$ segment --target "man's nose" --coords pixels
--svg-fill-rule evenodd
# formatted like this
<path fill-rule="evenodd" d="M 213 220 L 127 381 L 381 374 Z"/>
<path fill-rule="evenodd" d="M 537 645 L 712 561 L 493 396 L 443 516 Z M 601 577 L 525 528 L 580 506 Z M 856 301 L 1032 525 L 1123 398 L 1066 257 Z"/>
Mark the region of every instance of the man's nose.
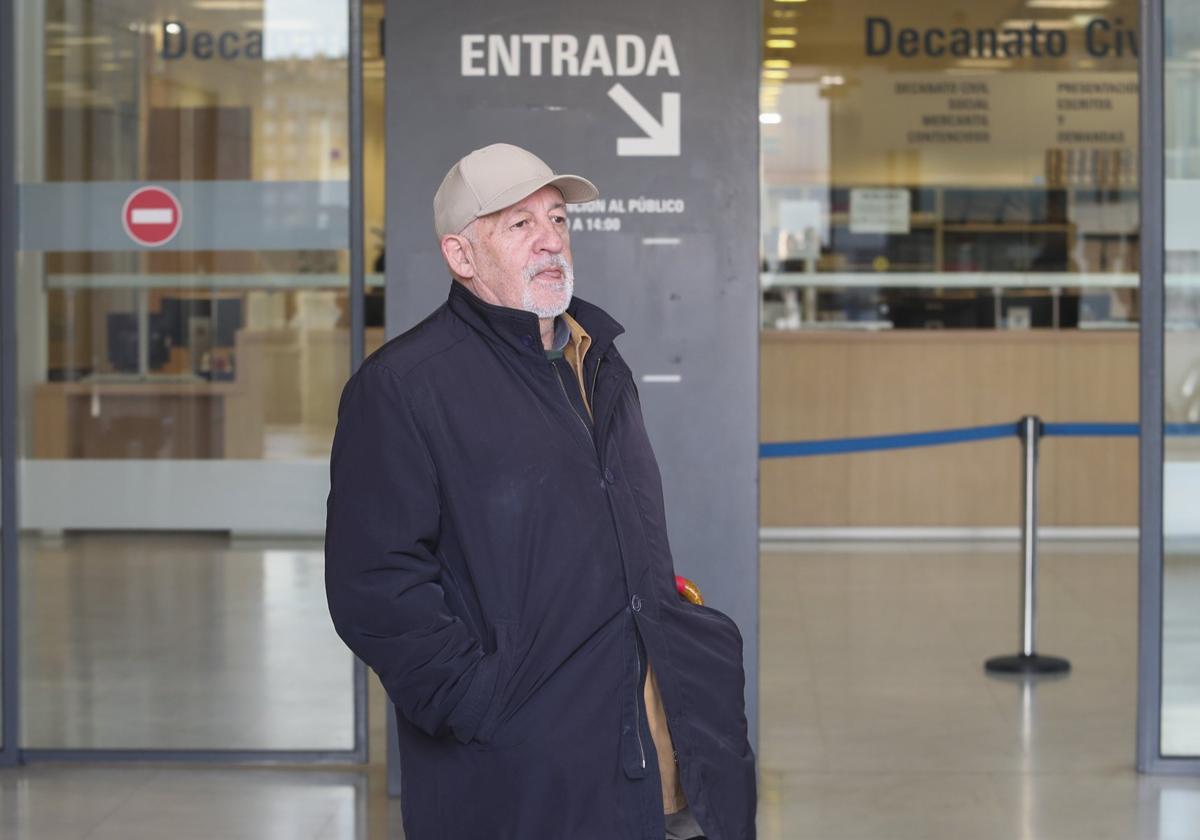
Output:
<path fill-rule="evenodd" d="M 541 224 L 538 239 L 535 244 L 536 250 L 552 253 L 559 253 L 564 249 L 565 239 L 561 230 L 551 221 L 547 220 Z"/>

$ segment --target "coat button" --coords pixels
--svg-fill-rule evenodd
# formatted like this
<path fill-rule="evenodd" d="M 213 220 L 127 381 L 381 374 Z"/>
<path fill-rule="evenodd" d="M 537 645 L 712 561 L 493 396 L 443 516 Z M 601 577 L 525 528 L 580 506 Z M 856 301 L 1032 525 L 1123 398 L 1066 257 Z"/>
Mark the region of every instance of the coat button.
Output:
<path fill-rule="evenodd" d="M 532 347 L 534 343 L 533 337 L 524 334 L 521 338 L 522 343 L 527 347 Z"/>
<path fill-rule="evenodd" d="M 610 484 L 615 483 L 615 476 L 610 468 L 605 468 L 604 473 L 605 480 Z"/>
<path fill-rule="evenodd" d="M 642 608 L 642 600 L 638 594 L 634 594 L 631 599 L 631 607 L 634 612 L 640 612 Z"/>

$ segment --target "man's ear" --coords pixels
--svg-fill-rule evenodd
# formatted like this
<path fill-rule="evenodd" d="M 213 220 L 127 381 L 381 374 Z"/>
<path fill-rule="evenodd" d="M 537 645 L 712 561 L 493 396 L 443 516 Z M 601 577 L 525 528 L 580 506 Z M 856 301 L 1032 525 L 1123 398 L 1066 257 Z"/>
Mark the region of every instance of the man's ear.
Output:
<path fill-rule="evenodd" d="M 457 276 L 466 279 L 472 279 L 475 275 L 474 257 L 470 242 L 465 236 L 450 234 L 442 237 L 440 244 L 442 254 L 451 272 Z"/>

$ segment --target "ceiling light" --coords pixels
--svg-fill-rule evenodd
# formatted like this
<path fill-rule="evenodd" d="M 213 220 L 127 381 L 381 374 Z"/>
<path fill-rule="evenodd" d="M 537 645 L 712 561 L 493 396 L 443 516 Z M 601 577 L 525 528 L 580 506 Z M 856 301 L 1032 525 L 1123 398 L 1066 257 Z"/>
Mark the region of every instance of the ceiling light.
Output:
<path fill-rule="evenodd" d="M 195 9 L 211 11 L 248 11 L 259 10 L 263 8 L 262 0 L 196 0 L 192 5 Z"/>
<path fill-rule="evenodd" d="M 791 39 L 768 39 L 766 42 L 766 47 L 773 49 L 790 49 L 796 47 L 796 41 Z"/>
<path fill-rule="evenodd" d="M 1000 58 L 989 59 L 987 58 L 964 58 L 957 61 L 958 66 L 965 68 L 980 69 L 990 69 L 1012 67 L 1012 61 L 1008 59 Z"/>
<path fill-rule="evenodd" d="M 806 0 L 775 0 L 775 2 L 780 3 L 800 3 L 808 1 Z"/>
<path fill-rule="evenodd" d="M 244 25 L 249 29 L 264 27 L 271 31 L 311 31 L 317 29 L 317 22 L 304 18 L 269 18 L 265 20 L 261 19 L 255 20 L 245 20 Z"/>
<path fill-rule="evenodd" d="M 111 37 L 106 36 L 63 36 L 49 42 L 58 46 L 79 46 L 102 45 L 111 43 Z"/>
<path fill-rule="evenodd" d="M 165 31 L 170 34 L 179 34 L 181 31 L 181 25 L 175 22 L 170 22 L 165 25 L 164 28 Z"/>
<path fill-rule="evenodd" d="M 790 76 L 787 70 L 764 70 L 762 73 L 762 77 L 766 79 L 779 79 L 781 80 L 786 79 Z"/>
<path fill-rule="evenodd" d="M 1096 9 L 1106 8 L 1112 5 L 1112 0 L 1027 0 L 1027 6 L 1031 8 L 1075 10 Z"/>
<path fill-rule="evenodd" d="M 771 27 L 767 29 L 767 34 L 771 35 L 790 36 L 798 35 L 798 28 L 791 26 L 784 26 L 780 27 Z"/>
<path fill-rule="evenodd" d="M 769 125 L 773 125 L 781 123 L 782 119 L 781 115 L 779 113 L 769 112 L 760 113 L 759 118 L 760 123 Z"/>
<path fill-rule="evenodd" d="M 792 65 L 789 59 L 768 59 L 763 62 L 763 66 L 766 68 L 777 69 L 787 69 Z"/>
<path fill-rule="evenodd" d="M 1006 21 L 1001 25 L 1001 29 L 1019 29 L 1026 30 L 1035 24 L 1042 30 L 1064 30 L 1074 28 L 1075 24 L 1071 19 L 1012 19 Z"/>

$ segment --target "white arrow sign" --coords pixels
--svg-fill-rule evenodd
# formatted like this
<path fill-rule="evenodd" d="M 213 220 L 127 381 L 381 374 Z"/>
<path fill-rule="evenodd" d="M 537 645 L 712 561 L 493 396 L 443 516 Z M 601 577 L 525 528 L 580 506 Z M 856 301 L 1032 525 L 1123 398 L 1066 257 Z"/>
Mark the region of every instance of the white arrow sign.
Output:
<path fill-rule="evenodd" d="M 617 141 L 617 156 L 679 156 L 681 152 L 681 95 L 677 92 L 664 92 L 661 97 L 662 107 L 662 121 L 657 120 L 621 83 L 616 83 L 608 91 L 608 96 L 648 135 L 644 137 L 620 137 Z"/>

